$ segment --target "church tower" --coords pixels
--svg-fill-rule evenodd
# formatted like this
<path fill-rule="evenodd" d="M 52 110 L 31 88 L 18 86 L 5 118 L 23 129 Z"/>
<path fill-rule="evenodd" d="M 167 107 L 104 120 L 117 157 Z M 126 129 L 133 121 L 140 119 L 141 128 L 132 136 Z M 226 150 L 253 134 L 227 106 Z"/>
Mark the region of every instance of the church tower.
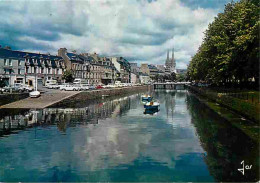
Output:
<path fill-rule="evenodd" d="M 170 60 L 169 55 L 169 50 L 167 50 L 167 58 L 165 64 L 165 68 L 166 66 L 165 71 L 165 72 L 171 74 L 169 73 L 176 72 L 175 66 L 176 66 L 175 60 L 174 57 L 174 47 L 172 50 L 172 57 Z"/>
<path fill-rule="evenodd" d="M 174 56 L 174 48 L 172 49 L 172 53 L 171 66 L 172 67 L 171 70 L 172 68 L 171 72 L 176 72 L 176 64 Z"/>

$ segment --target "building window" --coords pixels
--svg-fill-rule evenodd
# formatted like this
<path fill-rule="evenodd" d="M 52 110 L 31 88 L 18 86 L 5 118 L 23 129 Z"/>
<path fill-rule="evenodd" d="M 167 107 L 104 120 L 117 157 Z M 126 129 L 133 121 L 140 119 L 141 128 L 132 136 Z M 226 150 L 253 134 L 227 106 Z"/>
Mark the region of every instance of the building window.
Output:
<path fill-rule="evenodd" d="M 21 60 L 18 60 L 18 65 L 21 66 Z"/>
<path fill-rule="evenodd" d="M 21 74 L 21 69 L 18 69 L 18 74 Z"/>
<path fill-rule="evenodd" d="M 12 69 L 9 69 L 9 74 L 12 74 Z"/>
<path fill-rule="evenodd" d="M 51 74 L 51 70 L 52 69 L 48 68 L 48 73 L 46 74 Z"/>
<path fill-rule="evenodd" d="M 12 61 L 13 60 L 9 59 L 9 66 L 12 66 Z"/>
<path fill-rule="evenodd" d="M 8 60 L 4 59 L 4 65 L 8 65 L 7 61 Z"/>
<path fill-rule="evenodd" d="M 34 73 L 37 73 L 37 69 L 38 68 L 34 67 Z"/>
<path fill-rule="evenodd" d="M 57 74 L 61 74 L 58 72 L 60 72 L 58 68 L 57 69 Z"/>

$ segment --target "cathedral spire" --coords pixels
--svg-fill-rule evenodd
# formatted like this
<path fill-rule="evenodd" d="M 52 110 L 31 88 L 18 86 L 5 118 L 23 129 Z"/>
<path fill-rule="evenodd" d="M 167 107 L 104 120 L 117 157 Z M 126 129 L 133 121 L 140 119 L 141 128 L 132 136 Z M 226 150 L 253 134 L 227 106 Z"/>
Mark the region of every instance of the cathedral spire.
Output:
<path fill-rule="evenodd" d="M 174 48 L 173 46 L 172 53 L 172 60 L 174 60 Z"/>
<path fill-rule="evenodd" d="M 169 59 L 169 48 L 167 51 L 167 62 Z"/>

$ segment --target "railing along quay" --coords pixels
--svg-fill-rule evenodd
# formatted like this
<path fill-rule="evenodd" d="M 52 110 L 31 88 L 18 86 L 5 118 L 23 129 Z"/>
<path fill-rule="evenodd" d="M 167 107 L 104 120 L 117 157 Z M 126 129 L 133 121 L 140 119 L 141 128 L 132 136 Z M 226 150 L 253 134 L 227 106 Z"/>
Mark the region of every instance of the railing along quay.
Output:
<path fill-rule="evenodd" d="M 168 83 L 154 83 L 153 85 L 153 89 L 164 89 L 168 90 L 166 89 L 173 90 L 183 90 L 187 89 L 187 85 L 191 83 L 187 82 L 180 82 L 174 83 L 176 82 L 172 82 Z"/>

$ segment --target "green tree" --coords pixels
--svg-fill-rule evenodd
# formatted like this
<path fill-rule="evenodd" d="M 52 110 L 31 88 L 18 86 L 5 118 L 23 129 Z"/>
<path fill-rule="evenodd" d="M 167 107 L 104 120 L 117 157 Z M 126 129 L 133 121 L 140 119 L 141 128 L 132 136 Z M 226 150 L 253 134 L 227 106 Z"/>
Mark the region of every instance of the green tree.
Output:
<path fill-rule="evenodd" d="M 74 78 L 73 76 L 73 72 L 71 70 L 67 70 L 63 73 L 62 78 L 63 79 L 64 79 L 66 83 L 73 82 Z"/>
<path fill-rule="evenodd" d="M 157 83 L 159 80 L 159 74 L 156 74 L 154 78 L 154 79 Z"/>
<path fill-rule="evenodd" d="M 3 79 L 0 79 L 0 87 L 5 87 L 6 85 L 6 81 L 5 83 Z"/>
<path fill-rule="evenodd" d="M 258 85 L 259 81 L 259 10 L 260 10 L 258 1 L 248 0 L 241 0 L 240 2 L 227 4 L 223 13 L 219 13 L 213 22 L 208 26 L 202 44 L 192 59 L 188 67 L 187 77 L 191 80 L 198 80 L 211 81 L 216 84 L 223 83 L 226 85 L 234 83 L 240 85 L 249 84 L 249 79 L 253 77 L 256 81 L 255 84 Z"/>
<path fill-rule="evenodd" d="M 171 81 L 175 81 L 176 79 L 176 75 L 173 71 L 169 76 L 169 78 Z"/>
<path fill-rule="evenodd" d="M 185 81 L 186 79 L 186 75 L 184 74 L 177 74 L 176 77 L 176 81 L 181 82 Z"/>

